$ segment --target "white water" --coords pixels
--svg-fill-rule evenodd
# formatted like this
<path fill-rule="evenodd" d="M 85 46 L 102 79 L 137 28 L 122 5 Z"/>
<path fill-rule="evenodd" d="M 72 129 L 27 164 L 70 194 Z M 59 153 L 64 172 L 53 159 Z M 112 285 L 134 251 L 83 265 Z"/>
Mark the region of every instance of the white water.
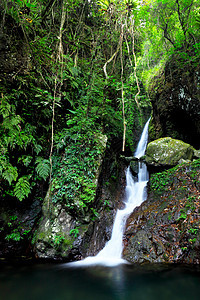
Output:
<path fill-rule="evenodd" d="M 149 123 L 151 118 L 149 118 L 149 119 L 145 125 L 141 136 L 136 150 L 134 155 L 136 158 L 140 158 L 140 157 L 144 156 L 145 153 L 148 140 L 148 129 Z"/>
<path fill-rule="evenodd" d="M 126 190 L 125 205 L 124 209 L 117 211 L 114 222 L 113 227 L 111 238 L 106 244 L 104 248 L 94 257 L 87 257 L 86 259 L 68 264 L 68 265 L 73 266 L 84 266 L 95 265 L 114 266 L 118 265 L 122 263 L 127 263 L 127 261 L 121 258 L 123 249 L 123 235 L 126 221 L 128 217 L 134 209 L 136 207 L 140 205 L 146 198 L 146 187 L 148 180 L 148 173 L 146 165 L 143 163 L 139 162 L 138 180 L 134 180 L 130 171 L 130 167 L 127 168 L 126 175 Z M 145 152 L 148 138 L 148 127 L 150 119 L 146 123 L 135 153 L 135 157 L 139 158 L 143 156 Z"/>

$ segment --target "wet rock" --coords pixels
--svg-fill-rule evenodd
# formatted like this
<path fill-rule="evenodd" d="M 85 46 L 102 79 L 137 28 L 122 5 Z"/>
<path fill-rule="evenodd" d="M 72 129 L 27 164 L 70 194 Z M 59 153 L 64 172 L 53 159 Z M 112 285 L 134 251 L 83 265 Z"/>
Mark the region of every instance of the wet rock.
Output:
<path fill-rule="evenodd" d="M 151 235 L 147 234 L 149 233 L 143 230 L 139 230 L 136 234 L 129 239 L 129 243 L 124 252 L 124 257 L 129 261 L 137 261 L 138 263 L 142 263 L 147 261 L 150 262 L 154 262 L 152 261 L 156 258 L 156 254 L 155 251 L 152 247 L 151 239 L 152 239 Z M 134 249 L 134 251 L 131 250 Z"/>
<path fill-rule="evenodd" d="M 143 156 L 139 158 L 133 156 L 129 157 L 126 157 L 121 155 L 120 158 L 127 163 L 127 167 L 129 164 L 132 174 L 134 175 L 132 176 L 137 176 L 137 175 L 139 171 L 139 166 L 138 162 L 139 162 L 143 163 L 141 162 L 145 161 L 145 156 Z"/>
<path fill-rule="evenodd" d="M 147 262 L 156 263 L 160 262 L 175 263 L 190 263 L 199 264 L 200 258 L 200 205 L 199 201 L 200 197 L 200 188 L 198 183 L 200 179 L 200 161 L 198 160 L 178 166 L 162 173 L 154 174 L 150 179 L 148 188 L 149 192 L 148 199 L 130 215 L 127 221 L 126 228 L 124 235 L 124 244 L 123 257 L 132 263 L 142 263 Z"/>
<path fill-rule="evenodd" d="M 74 241 L 73 235 L 70 234 L 70 231 L 74 229 L 76 224 L 72 218 L 61 206 L 55 207 L 51 206 L 51 210 L 47 209 L 48 194 L 44 202 L 43 211 L 43 216 L 40 221 L 39 225 L 36 231 L 33 239 L 34 243 L 34 248 L 35 256 L 38 258 L 52 259 L 56 259 L 62 257 L 67 257 L 72 246 Z"/>
<path fill-rule="evenodd" d="M 136 162 L 135 160 L 130 162 L 130 167 L 133 175 L 136 176 L 137 175 L 139 171 L 139 167 L 138 160 Z"/>
<path fill-rule="evenodd" d="M 32 204 L 28 200 L 23 203 L 19 203 L 11 200 L 6 202 L 1 199 L 0 203 L 1 207 L 0 218 L 0 257 L 7 258 L 19 258 L 19 259 L 23 257 L 32 258 L 33 254 L 32 252 L 32 248 L 30 243 L 34 229 L 40 215 L 41 211 L 41 202 L 35 199 Z"/>
<path fill-rule="evenodd" d="M 149 143 L 147 147 L 145 160 L 148 165 L 159 166 L 173 166 L 178 164 L 181 159 L 184 160 L 191 160 L 194 154 L 194 148 L 190 145 L 182 141 L 175 139 L 170 138 L 172 137 L 164 137 L 166 138 L 161 138 Z"/>

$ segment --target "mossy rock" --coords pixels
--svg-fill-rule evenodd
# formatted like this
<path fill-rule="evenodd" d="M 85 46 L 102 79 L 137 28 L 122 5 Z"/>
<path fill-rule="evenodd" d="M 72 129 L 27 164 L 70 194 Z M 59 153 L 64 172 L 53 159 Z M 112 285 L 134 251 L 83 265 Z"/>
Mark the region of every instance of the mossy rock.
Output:
<path fill-rule="evenodd" d="M 180 140 L 174 139 L 170 137 L 164 137 L 166 138 L 161 138 L 149 143 L 147 147 L 145 160 L 148 165 L 159 166 L 174 166 L 178 164 L 181 159 L 186 160 L 191 160 L 193 157 L 194 153 L 194 149 L 191 145 L 184 142 Z"/>
<path fill-rule="evenodd" d="M 200 158 L 200 150 L 194 150 L 194 154 L 195 158 Z"/>

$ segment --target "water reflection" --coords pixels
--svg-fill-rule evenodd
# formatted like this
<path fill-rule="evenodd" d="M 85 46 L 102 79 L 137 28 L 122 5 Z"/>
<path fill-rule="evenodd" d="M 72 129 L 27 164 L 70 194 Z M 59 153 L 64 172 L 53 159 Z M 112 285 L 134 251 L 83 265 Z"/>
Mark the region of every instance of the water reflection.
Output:
<path fill-rule="evenodd" d="M 126 281 L 126 273 L 124 269 L 124 266 L 122 264 L 118 266 L 110 268 L 100 267 L 87 268 L 87 272 L 89 273 L 95 278 L 99 281 L 99 278 L 104 281 L 109 288 L 111 293 L 113 297 L 112 299 L 117 299 L 122 300 L 120 299 L 125 299 L 126 285 L 125 287 Z"/>
<path fill-rule="evenodd" d="M 194 300 L 199 299 L 200 273 L 199 267 L 189 267 L 154 265 L 143 266 L 131 265 L 121 265 L 117 267 L 110 268 L 101 266 L 82 268 L 64 268 L 60 265 L 16 265 L 0 264 L 0 299 L 11 300 L 22 300 L 26 299 L 33 300 L 54 300 L 129 300 L 133 299 L 140 300 L 154 300 L 158 299 L 167 300 L 186 300 L 190 299 Z"/>

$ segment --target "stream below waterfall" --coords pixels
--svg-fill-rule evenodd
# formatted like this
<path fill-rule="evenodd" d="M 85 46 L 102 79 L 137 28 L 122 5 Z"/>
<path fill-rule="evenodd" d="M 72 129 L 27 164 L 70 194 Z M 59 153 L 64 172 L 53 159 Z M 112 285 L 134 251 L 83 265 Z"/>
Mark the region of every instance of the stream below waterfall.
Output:
<path fill-rule="evenodd" d="M 0 263 L 0 299 L 5 300 L 77 300 L 129 300 L 133 299 L 140 300 L 161 300 L 186 300 L 190 299 L 195 300 L 199 299 L 200 274 L 200 270 L 199 266 L 194 267 L 169 265 L 146 265 L 142 266 L 136 265 L 126 265 L 122 264 L 115 267 L 92 266 L 84 268 L 64 268 L 63 265 L 53 265 L 45 264 L 41 265 L 33 264 L 22 264 L 15 265 Z"/>

